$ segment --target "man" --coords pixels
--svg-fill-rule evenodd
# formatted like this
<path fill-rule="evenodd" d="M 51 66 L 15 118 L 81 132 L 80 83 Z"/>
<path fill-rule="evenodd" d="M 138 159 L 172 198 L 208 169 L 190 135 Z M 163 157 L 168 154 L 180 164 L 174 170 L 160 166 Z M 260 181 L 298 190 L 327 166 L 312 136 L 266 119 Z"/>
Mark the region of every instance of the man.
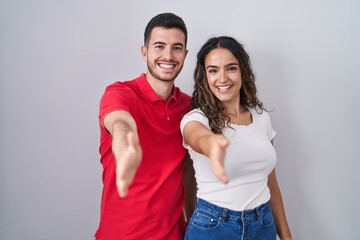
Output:
<path fill-rule="evenodd" d="M 147 64 L 148 69 L 146 73 L 133 80 L 122 82 L 117 82 L 107 87 L 100 103 L 100 112 L 99 116 L 101 133 L 100 151 L 103 168 L 103 188 L 100 223 L 95 236 L 97 240 L 136 239 L 183 239 L 185 228 L 185 224 L 183 212 L 185 192 L 182 186 L 183 160 L 187 153 L 182 144 L 182 137 L 180 131 L 180 122 L 183 115 L 190 110 L 190 96 L 183 93 L 174 85 L 174 81 L 182 69 L 186 55 L 187 31 L 185 24 L 181 18 L 171 13 L 163 13 L 152 18 L 146 27 L 144 37 L 144 45 L 141 49 L 142 55 Z M 189 173 L 193 178 L 192 165 L 186 162 L 190 171 L 184 171 L 184 174 Z M 191 200 L 194 196 L 193 191 L 189 196 Z M 187 176 L 185 180 L 192 181 Z"/>

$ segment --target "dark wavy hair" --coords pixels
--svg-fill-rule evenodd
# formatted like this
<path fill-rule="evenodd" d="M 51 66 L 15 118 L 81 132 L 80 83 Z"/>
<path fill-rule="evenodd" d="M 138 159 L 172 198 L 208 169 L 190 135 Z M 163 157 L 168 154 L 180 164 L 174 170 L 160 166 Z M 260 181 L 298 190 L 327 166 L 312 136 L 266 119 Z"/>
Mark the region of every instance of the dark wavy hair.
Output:
<path fill-rule="evenodd" d="M 149 42 L 152 30 L 156 27 L 164 27 L 169 29 L 172 28 L 177 28 L 181 30 L 184 33 L 185 37 L 185 46 L 186 48 L 188 34 L 186 26 L 182 18 L 172 13 L 162 13 L 155 16 L 150 20 L 145 29 L 144 36 L 144 45 L 147 46 Z"/>
<path fill-rule="evenodd" d="M 205 59 L 212 49 L 221 48 L 230 50 L 235 57 L 239 62 L 241 72 L 242 84 L 240 91 L 240 105 L 253 108 L 260 113 L 261 113 L 265 110 L 261 101 L 257 98 L 256 94 L 257 92 L 255 82 L 255 77 L 251 65 L 250 58 L 243 46 L 243 45 L 233 38 L 226 36 L 221 36 L 219 37 L 210 38 L 201 48 L 197 55 L 197 62 L 194 74 L 195 83 L 191 105 L 193 109 L 200 108 L 209 120 L 209 124 L 211 128 L 211 131 L 217 134 L 222 133 L 222 131 L 226 126 L 230 127 L 230 117 L 226 113 L 226 109 L 222 103 L 212 92 L 209 87 L 205 70 Z"/>

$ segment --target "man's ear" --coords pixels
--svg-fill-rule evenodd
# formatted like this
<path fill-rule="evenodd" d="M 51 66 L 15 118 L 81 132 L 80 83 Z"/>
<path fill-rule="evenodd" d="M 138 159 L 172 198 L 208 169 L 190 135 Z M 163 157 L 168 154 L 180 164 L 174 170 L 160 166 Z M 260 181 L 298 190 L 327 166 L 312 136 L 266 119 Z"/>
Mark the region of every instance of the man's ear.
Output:
<path fill-rule="evenodd" d="M 147 47 L 146 46 L 142 46 L 141 48 L 141 52 L 143 60 L 146 62 L 147 62 Z"/>

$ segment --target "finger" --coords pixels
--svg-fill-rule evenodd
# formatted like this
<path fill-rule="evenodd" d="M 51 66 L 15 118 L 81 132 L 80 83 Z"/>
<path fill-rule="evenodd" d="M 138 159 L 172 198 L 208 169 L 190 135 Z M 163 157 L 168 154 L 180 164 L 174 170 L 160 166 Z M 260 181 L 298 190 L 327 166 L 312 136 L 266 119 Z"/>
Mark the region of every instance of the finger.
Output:
<path fill-rule="evenodd" d="M 224 169 L 219 169 L 219 171 L 217 175 L 217 176 L 219 179 L 221 181 L 226 184 L 230 181 L 229 180 Z"/>
<path fill-rule="evenodd" d="M 121 196 L 122 198 L 127 196 L 128 190 L 128 186 L 125 181 L 121 180 L 117 181 L 117 187 L 120 198 Z"/>
<path fill-rule="evenodd" d="M 214 173 L 218 178 L 221 181 L 225 183 L 229 183 L 227 182 L 229 181 L 227 176 L 226 173 L 223 163 L 219 160 L 216 160 L 212 161 L 212 166 Z"/>
<path fill-rule="evenodd" d="M 226 184 L 230 181 L 229 180 L 226 174 L 225 173 L 221 176 L 220 180 L 224 183 Z"/>

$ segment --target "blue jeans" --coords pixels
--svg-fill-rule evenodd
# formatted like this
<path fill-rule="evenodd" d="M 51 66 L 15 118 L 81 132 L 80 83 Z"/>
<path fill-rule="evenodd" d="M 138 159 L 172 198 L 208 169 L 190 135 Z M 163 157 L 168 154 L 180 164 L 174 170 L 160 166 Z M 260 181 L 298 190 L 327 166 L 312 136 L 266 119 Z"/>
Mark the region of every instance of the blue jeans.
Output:
<path fill-rule="evenodd" d="M 233 240 L 237 239 L 242 240 L 276 240 L 276 228 L 270 205 L 266 203 L 252 210 L 238 211 L 233 211 L 210 203 L 202 199 L 199 199 L 195 210 L 189 222 L 185 236 L 185 240 L 216 240 Z"/>

